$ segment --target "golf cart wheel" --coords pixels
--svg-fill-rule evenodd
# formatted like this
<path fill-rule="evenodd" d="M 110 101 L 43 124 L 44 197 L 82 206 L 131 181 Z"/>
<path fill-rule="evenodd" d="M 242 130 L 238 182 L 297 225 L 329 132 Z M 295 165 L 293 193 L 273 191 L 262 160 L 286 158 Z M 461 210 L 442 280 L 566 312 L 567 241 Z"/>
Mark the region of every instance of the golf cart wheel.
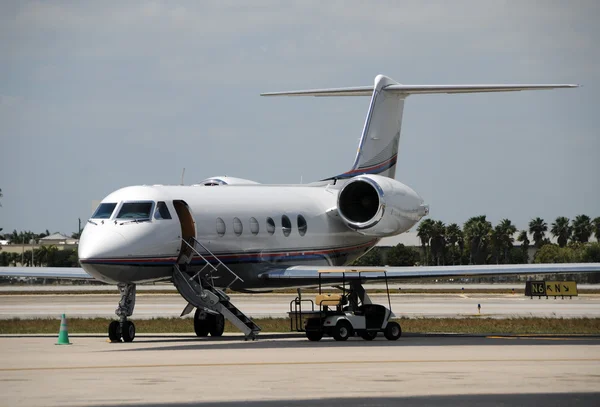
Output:
<path fill-rule="evenodd" d="M 364 331 L 359 335 L 365 340 L 370 341 L 374 340 L 377 336 L 378 332 L 376 331 Z"/>
<path fill-rule="evenodd" d="M 322 339 L 323 335 L 324 334 L 320 331 L 307 331 L 306 333 L 306 337 L 311 341 L 318 341 Z"/>
<path fill-rule="evenodd" d="M 345 320 L 340 320 L 333 329 L 332 335 L 336 341 L 346 341 L 349 337 L 353 336 L 353 327 L 349 322 Z"/>
<path fill-rule="evenodd" d="M 395 340 L 399 339 L 402 333 L 401 328 L 399 324 L 395 322 L 388 322 L 388 323 L 384 331 L 384 336 L 389 340 Z"/>

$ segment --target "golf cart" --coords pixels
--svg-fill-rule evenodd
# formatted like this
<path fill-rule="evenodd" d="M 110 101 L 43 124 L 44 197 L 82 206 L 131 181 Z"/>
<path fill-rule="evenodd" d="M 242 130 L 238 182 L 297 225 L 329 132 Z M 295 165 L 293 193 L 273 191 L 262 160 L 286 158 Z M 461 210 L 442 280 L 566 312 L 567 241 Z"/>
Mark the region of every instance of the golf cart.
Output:
<path fill-rule="evenodd" d="M 324 335 L 331 336 L 337 341 L 344 341 L 353 336 L 357 335 L 368 341 L 375 339 L 380 331 L 389 340 L 397 340 L 402 334 L 400 325 L 396 322 L 389 319 L 396 316 L 392 313 L 388 286 L 386 277 L 386 288 L 389 309 L 382 305 L 372 303 L 369 297 L 360 283 L 360 279 L 352 279 L 349 284 L 350 288 L 346 290 L 345 272 L 342 272 L 342 285 L 336 288 L 342 289 L 342 294 L 323 294 L 321 279 L 319 273 L 319 293 L 315 300 L 302 298 L 300 288 L 296 298 L 290 302 L 290 327 L 292 331 L 305 332 L 308 339 L 312 341 L 319 341 Z"/>

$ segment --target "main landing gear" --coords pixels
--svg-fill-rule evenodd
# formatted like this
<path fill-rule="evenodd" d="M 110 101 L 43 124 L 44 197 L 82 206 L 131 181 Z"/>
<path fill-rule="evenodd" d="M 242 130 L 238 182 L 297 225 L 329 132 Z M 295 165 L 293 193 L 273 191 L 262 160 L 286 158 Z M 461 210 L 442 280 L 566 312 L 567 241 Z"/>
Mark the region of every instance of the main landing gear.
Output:
<path fill-rule="evenodd" d="M 136 331 L 134 323 L 126 319 L 133 314 L 135 304 L 136 284 L 126 284 L 122 283 L 118 285 L 121 298 L 120 299 L 118 307 L 115 311 L 115 314 L 119 317 L 119 321 L 113 321 L 109 324 L 108 331 L 108 335 L 111 342 L 120 342 L 121 338 L 125 342 L 132 342 L 135 337 Z"/>
<path fill-rule="evenodd" d="M 203 309 L 197 308 L 194 317 L 194 328 L 195 332 L 198 337 L 207 337 L 209 334 L 214 337 L 218 337 L 222 336 L 224 331 L 225 325 L 225 318 L 221 313 L 217 314 L 209 313 Z"/>

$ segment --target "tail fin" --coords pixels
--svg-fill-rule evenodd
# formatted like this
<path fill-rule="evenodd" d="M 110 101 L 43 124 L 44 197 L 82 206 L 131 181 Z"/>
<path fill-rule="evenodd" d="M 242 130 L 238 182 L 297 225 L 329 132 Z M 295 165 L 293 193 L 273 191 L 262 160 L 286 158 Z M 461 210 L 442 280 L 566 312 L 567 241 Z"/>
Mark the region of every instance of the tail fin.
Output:
<path fill-rule="evenodd" d="M 569 84 L 527 85 L 402 85 L 388 77 L 379 74 L 375 79 L 374 86 L 308 90 L 284 92 L 265 93 L 261 96 L 371 96 L 371 101 L 354 163 L 350 170 L 333 178 L 341 179 L 353 177 L 362 174 L 377 174 L 393 178 L 395 174 L 400 133 L 405 98 L 413 94 L 501 92 L 527 90 L 539 90 L 561 88 L 571 88 L 579 86 Z"/>
<path fill-rule="evenodd" d="M 407 95 L 396 93 L 389 93 L 382 90 L 387 86 L 399 84 L 384 75 L 378 75 L 375 79 L 370 105 L 363 129 L 356 157 L 352 169 L 335 178 L 347 178 L 362 174 L 377 174 L 391 178 L 395 178 L 397 156 L 398 152 L 404 102 Z"/>

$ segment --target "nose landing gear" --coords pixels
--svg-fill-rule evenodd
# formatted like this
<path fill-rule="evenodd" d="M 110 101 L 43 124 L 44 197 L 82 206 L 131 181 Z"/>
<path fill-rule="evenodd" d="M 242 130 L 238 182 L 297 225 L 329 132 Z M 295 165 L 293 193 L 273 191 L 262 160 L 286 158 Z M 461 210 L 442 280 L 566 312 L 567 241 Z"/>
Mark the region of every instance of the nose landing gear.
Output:
<path fill-rule="evenodd" d="M 126 318 L 133 314 L 135 304 L 136 284 L 124 284 L 122 283 L 118 285 L 121 298 L 120 299 L 118 307 L 115 311 L 115 314 L 119 317 L 119 321 L 113 321 L 109 324 L 108 331 L 108 335 L 111 342 L 120 342 L 121 338 L 125 342 L 131 342 L 134 340 L 136 331 L 134 323 Z"/>

